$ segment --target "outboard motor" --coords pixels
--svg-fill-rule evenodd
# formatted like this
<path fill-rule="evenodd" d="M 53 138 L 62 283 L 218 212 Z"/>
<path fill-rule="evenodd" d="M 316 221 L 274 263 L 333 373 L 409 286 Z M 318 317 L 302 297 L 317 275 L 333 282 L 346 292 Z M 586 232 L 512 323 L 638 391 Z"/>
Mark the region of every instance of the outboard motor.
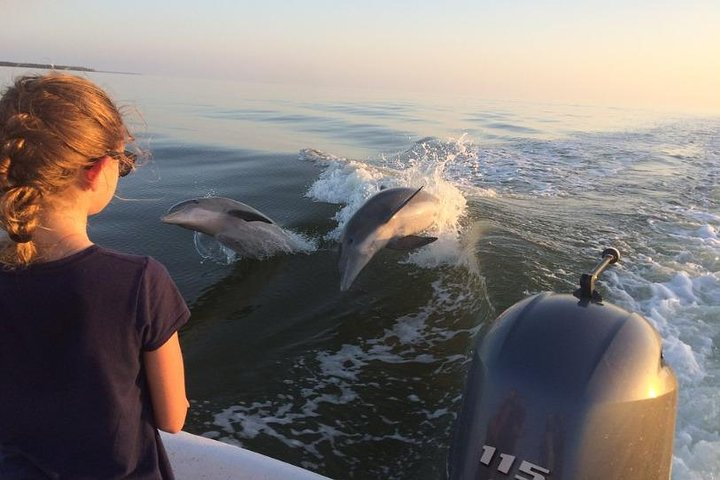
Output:
<path fill-rule="evenodd" d="M 542 293 L 518 302 L 500 315 L 489 331 L 476 346 L 449 456 L 448 473 L 451 480 L 517 479 L 522 480 L 654 480 L 670 478 L 678 387 L 675 375 L 663 359 L 659 334 L 645 318 L 605 302 L 595 290 L 595 279 L 606 267 L 619 259 L 619 252 L 611 248 L 602 252 L 603 260 L 592 273 L 582 275 L 580 288 L 573 294 Z"/>

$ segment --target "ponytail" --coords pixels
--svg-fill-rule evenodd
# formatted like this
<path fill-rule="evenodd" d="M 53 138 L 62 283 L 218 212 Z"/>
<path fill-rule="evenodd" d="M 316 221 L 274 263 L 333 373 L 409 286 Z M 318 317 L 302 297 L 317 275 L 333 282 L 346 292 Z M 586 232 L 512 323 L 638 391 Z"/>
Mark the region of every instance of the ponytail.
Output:
<path fill-rule="evenodd" d="M 124 142 L 129 136 L 118 109 L 103 90 L 85 78 L 65 74 L 51 73 L 44 75 L 21 77 L 8 87 L 0 100 L 0 228 L 6 232 L 11 243 L 0 251 L 0 263 L 9 268 L 27 266 L 38 256 L 33 234 L 40 225 L 40 215 L 55 195 L 64 190 L 75 180 L 80 169 L 88 166 L 92 159 L 101 157 Z"/>

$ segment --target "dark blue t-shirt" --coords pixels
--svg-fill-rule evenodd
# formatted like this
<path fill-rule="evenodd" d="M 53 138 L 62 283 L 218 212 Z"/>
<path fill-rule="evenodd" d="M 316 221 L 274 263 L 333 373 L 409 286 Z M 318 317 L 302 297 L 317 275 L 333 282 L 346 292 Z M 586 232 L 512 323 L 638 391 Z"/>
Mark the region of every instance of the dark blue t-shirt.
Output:
<path fill-rule="evenodd" d="M 165 268 L 152 258 L 123 254 L 96 246 L 92 246 L 69 257 L 12 271 L 0 271 L 0 454 L 26 460 L 53 479 L 172 479 L 172 472 L 154 422 L 151 402 L 142 360 L 143 352 L 158 349 L 189 319 L 189 310 Z"/>

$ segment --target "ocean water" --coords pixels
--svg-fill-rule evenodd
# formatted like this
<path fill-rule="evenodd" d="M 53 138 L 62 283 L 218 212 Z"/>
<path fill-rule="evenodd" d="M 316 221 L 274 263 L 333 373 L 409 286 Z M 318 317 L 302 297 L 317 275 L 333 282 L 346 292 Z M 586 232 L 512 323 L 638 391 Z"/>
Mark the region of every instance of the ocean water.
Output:
<path fill-rule="evenodd" d="M 525 296 L 543 291 L 572 292 L 581 273 L 593 268 L 606 245 L 620 249 L 624 258 L 604 274 L 599 286 L 606 300 L 644 315 L 661 333 L 665 355 L 681 383 L 673 463 L 673 480 L 720 478 L 720 190 L 720 118 L 700 118 L 684 114 L 577 105 L 533 104 L 422 94 L 320 89 L 100 73 L 87 75 L 107 89 L 126 109 L 139 142 L 153 157 L 135 173 L 122 181 L 114 203 L 91 222 L 91 235 L 98 243 L 125 251 L 153 255 L 167 266 L 192 310 L 192 321 L 181 333 L 192 409 L 185 430 L 254 450 L 339 479 L 440 479 L 445 477 L 445 460 L 472 346 L 499 313 Z M 432 233 L 440 240 L 414 253 L 382 251 L 370 262 L 348 292 L 339 292 L 337 241 L 345 223 L 364 200 L 386 186 L 421 186 L 443 199 L 440 218 Z M 159 221 L 161 214 L 180 200 L 214 195 L 230 197 L 256 207 L 292 233 L 302 247 L 296 252 L 258 260 L 237 258 L 210 239 Z M 2 85 L 24 70 L 0 68 Z"/>

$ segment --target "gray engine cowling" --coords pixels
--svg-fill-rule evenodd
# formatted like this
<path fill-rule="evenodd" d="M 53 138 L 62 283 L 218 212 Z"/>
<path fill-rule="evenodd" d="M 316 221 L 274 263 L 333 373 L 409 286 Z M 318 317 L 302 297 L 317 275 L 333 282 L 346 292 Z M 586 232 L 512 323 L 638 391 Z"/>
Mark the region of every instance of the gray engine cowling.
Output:
<path fill-rule="evenodd" d="M 647 480 L 668 479 L 670 475 L 677 400 L 677 382 L 673 372 L 662 359 L 660 336 L 645 318 L 599 300 L 580 299 L 568 294 L 543 293 L 523 300 L 503 312 L 475 349 L 448 462 L 449 479 L 586 480 Z"/>

